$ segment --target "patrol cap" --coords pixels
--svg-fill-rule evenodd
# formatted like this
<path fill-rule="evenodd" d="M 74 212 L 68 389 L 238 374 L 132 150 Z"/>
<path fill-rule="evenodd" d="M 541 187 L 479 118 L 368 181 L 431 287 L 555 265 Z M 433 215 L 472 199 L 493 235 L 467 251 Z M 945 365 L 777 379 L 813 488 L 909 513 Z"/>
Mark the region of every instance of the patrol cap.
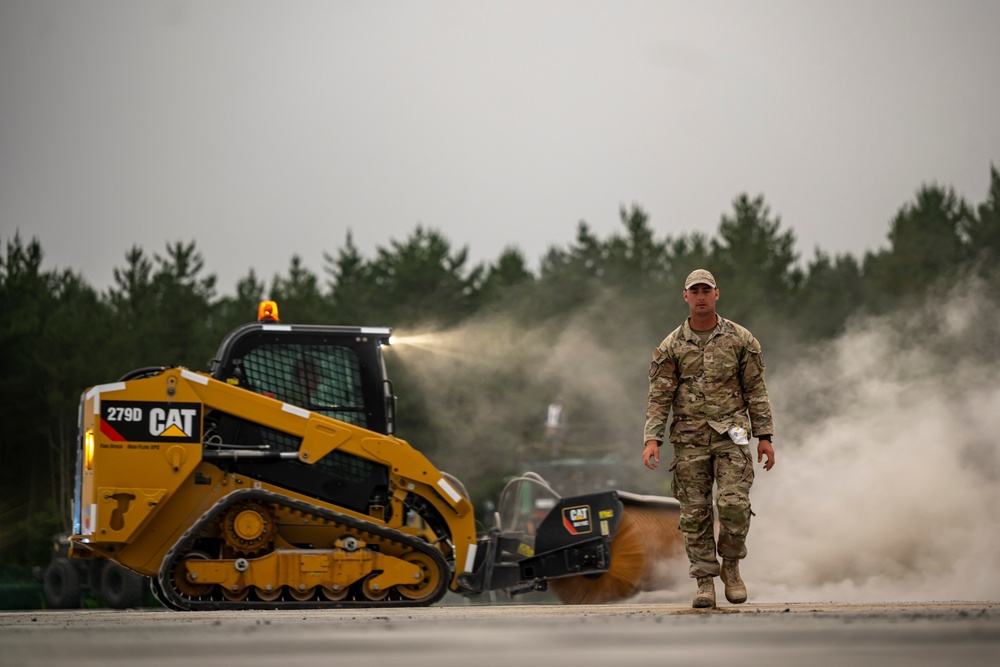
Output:
<path fill-rule="evenodd" d="M 706 284 L 713 288 L 717 288 L 715 279 L 710 271 L 703 269 L 696 269 L 688 275 L 685 281 L 685 290 L 696 284 Z"/>

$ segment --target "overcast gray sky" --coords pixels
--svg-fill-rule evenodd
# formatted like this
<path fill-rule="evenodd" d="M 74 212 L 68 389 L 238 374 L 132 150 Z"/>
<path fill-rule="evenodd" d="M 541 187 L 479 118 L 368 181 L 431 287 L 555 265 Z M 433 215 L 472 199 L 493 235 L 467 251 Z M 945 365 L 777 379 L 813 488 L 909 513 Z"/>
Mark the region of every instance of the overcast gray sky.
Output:
<path fill-rule="evenodd" d="M 46 267 L 75 268 L 102 290 L 132 244 L 161 254 L 167 242 L 195 240 L 225 294 L 253 266 L 264 279 L 286 270 L 293 253 L 320 274 L 323 250 L 335 255 L 350 229 L 363 256 L 410 235 L 418 223 L 441 231 L 457 248 L 468 245 L 473 261 L 493 261 L 508 244 L 520 247 L 532 267 L 549 246 L 570 244 L 581 219 L 603 237 L 619 229 L 618 208 L 638 202 L 658 234 L 712 233 L 738 193 L 763 194 L 808 259 L 815 248 L 858 255 L 884 245 L 890 219 L 924 182 L 949 185 L 975 204 L 985 199 L 991 162 L 1000 167 L 1000 2 L 984 0 L 643 2 L 449 1 L 436 2 L 205 0 L 0 0 L 0 239 L 38 237 L 47 256 Z"/>

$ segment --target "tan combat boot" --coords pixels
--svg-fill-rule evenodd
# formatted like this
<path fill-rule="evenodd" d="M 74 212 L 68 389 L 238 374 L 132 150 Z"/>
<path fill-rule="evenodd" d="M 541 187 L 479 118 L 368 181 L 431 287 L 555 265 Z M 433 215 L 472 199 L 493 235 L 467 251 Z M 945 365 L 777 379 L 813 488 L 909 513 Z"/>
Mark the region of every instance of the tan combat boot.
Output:
<path fill-rule="evenodd" d="M 697 577 L 698 589 L 691 605 L 695 608 L 711 608 L 716 606 L 716 597 L 713 576 Z"/>
<path fill-rule="evenodd" d="M 737 604 L 744 603 L 747 599 L 747 592 L 746 587 L 740 575 L 738 565 L 738 560 L 723 559 L 720 575 L 725 587 L 725 594 L 726 598 L 730 603 Z"/>

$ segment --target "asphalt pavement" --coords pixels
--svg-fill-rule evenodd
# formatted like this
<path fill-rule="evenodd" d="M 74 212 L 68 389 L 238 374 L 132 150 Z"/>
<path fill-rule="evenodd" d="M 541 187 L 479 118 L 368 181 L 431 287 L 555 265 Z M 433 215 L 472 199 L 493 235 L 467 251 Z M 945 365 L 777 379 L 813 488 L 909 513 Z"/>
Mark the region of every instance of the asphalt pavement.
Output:
<path fill-rule="evenodd" d="M 881 667 L 961 664 L 967 666 L 1000 664 L 1000 602 L 862 604 L 806 603 L 728 605 L 706 612 L 681 604 L 624 604 L 593 606 L 531 605 L 445 605 L 426 608 L 303 611 L 173 612 L 160 610 L 0 612 L 0 667 L 16 667 L 191 667 L 200 665 L 252 667 L 352 665 L 390 663 L 404 667 L 510 667 L 514 665 L 590 666 L 728 664 L 744 667 L 786 665 L 875 665 Z"/>

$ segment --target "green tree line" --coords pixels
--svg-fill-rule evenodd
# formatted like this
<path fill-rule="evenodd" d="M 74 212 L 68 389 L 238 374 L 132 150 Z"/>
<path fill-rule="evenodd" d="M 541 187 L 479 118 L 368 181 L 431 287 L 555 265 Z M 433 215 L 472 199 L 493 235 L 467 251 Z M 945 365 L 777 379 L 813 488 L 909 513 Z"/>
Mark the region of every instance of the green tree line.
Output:
<path fill-rule="evenodd" d="M 423 226 L 364 257 L 348 234 L 340 247 L 325 255 L 321 274 L 313 273 L 294 255 L 286 273 L 265 281 L 251 269 L 230 294 L 218 295 L 215 279 L 193 241 L 168 244 L 162 254 L 131 247 L 106 291 L 97 290 L 72 269 L 44 269 L 40 242 L 14 235 L 0 240 L 0 300 L 6 313 L 0 324 L 0 423 L 4 424 L 0 458 L 0 568 L 23 568 L 46 561 L 50 535 L 67 527 L 79 399 L 85 387 L 114 380 L 135 367 L 173 364 L 204 371 L 226 332 L 254 318 L 258 301 L 275 298 L 287 322 L 386 325 L 401 329 L 450 331 L 479 322 L 501 322 L 527 338 L 534 332 L 551 332 L 553 341 L 576 329 L 608 351 L 613 366 L 632 378 L 634 413 L 590 422 L 602 446 L 639 440 L 649 350 L 687 314 L 681 295 L 684 277 L 694 268 L 710 267 L 721 284 L 720 313 L 750 327 L 765 343 L 772 365 L 812 343 L 836 338 L 854 317 L 889 312 L 971 276 L 1000 295 L 1000 172 L 991 165 L 988 191 L 983 202 L 973 206 L 945 185 L 922 185 L 889 222 L 886 248 L 857 256 L 816 251 L 810 258 L 800 259 L 795 236 L 761 195 L 738 194 L 713 236 L 691 233 L 658 237 L 639 204 L 620 209 L 620 229 L 602 239 L 583 221 L 571 243 L 549 248 L 533 271 L 518 248 L 505 248 L 493 262 L 474 264 L 441 233 Z M 498 477 L 513 472 L 514 459 L 499 447 L 540 440 L 544 406 L 558 393 L 565 392 L 575 414 L 599 414 L 600 392 L 577 392 L 533 371 L 539 356 L 482 372 L 467 364 L 432 400 L 448 404 L 451 416 L 481 409 L 469 400 L 470 388 L 499 404 L 507 402 L 518 408 L 502 425 L 469 418 L 469 424 L 490 424 L 463 430 L 442 423 L 421 384 L 419 365 L 395 360 L 390 368 L 400 400 L 398 434 L 476 490 L 492 488 Z M 473 468 L 467 462 L 470 442 L 491 442 L 487 428 L 502 441 L 475 456 L 492 464 Z M 570 373 L 588 374 L 586 353 L 568 350 Z"/>

